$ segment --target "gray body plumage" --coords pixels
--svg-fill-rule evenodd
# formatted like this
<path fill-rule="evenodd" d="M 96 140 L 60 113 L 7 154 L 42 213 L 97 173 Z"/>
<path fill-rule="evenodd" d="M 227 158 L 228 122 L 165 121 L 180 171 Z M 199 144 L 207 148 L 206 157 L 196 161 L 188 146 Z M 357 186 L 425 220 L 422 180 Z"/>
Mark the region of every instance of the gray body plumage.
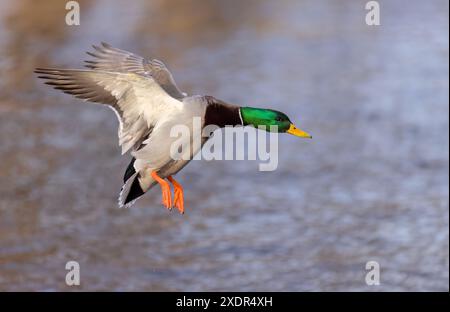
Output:
<path fill-rule="evenodd" d="M 133 187 L 133 183 L 138 183 L 143 194 L 156 183 L 150 175 L 152 171 L 156 171 L 161 178 L 165 178 L 178 172 L 187 164 L 194 154 L 200 150 L 201 145 L 190 149 L 190 159 L 171 159 L 170 148 L 177 138 L 170 136 L 170 131 L 174 126 L 182 124 L 188 127 L 193 134 L 193 117 L 200 117 L 203 128 L 208 101 L 202 96 L 188 96 L 180 91 L 167 67 L 159 59 L 148 60 L 129 52 L 112 47 L 102 42 L 102 46 L 94 46 L 95 52 L 88 52 L 94 59 L 86 61 L 88 70 L 39 68 L 35 71 L 52 86 L 83 100 L 108 105 L 117 115 L 119 122 L 119 128 L 118 135 L 123 154 L 129 151 L 135 159 L 133 163 L 134 172 L 125 183 L 119 197 L 119 206 L 131 206 L 137 198 L 129 198 L 129 192 Z M 177 143 L 184 146 L 193 142 L 189 141 L 182 141 Z"/>

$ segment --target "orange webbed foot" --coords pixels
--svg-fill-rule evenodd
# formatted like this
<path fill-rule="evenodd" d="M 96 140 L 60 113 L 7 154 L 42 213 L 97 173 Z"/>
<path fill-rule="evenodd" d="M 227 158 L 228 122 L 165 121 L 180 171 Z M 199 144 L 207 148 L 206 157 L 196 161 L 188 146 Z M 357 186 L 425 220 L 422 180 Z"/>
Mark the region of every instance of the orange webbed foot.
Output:
<path fill-rule="evenodd" d="M 151 175 L 153 179 L 159 183 L 161 187 L 162 195 L 162 203 L 166 208 L 170 210 L 172 209 L 172 205 L 171 192 L 169 183 L 160 177 L 158 175 L 155 171 L 152 171 Z"/>
<path fill-rule="evenodd" d="M 179 183 L 171 176 L 169 176 L 168 179 L 173 185 L 174 187 L 174 206 L 178 209 L 181 214 L 184 214 L 184 198 L 183 189 L 180 183 Z"/>

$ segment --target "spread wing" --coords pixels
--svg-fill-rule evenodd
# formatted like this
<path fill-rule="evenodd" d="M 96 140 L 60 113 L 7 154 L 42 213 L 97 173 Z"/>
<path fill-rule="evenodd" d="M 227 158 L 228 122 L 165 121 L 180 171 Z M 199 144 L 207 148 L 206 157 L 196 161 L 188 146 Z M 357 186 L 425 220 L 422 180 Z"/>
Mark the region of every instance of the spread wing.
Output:
<path fill-rule="evenodd" d="M 177 110 L 182 109 L 183 103 L 172 97 L 150 76 L 143 76 L 136 73 L 108 72 L 109 71 L 41 68 L 37 68 L 35 72 L 41 75 L 38 77 L 47 80 L 47 84 L 83 100 L 105 104 L 111 107 L 116 113 L 120 122 L 118 134 L 119 138 L 119 143 L 122 147 L 122 154 L 131 149 L 138 149 L 142 143 L 150 134 L 157 121 L 164 118 Z"/>
<path fill-rule="evenodd" d="M 171 96 L 177 99 L 182 99 L 187 95 L 181 91 L 180 91 L 174 80 L 172 75 L 163 62 L 156 59 L 148 60 L 142 57 L 127 51 L 112 47 L 105 43 L 101 43 L 101 46 L 92 46 L 96 50 L 93 52 L 86 52 L 95 59 L 84 61 L 88 64 L 85 66 L 91 69 L 113 72 L 130 72 L 145 76 L 150 76 Z"/>

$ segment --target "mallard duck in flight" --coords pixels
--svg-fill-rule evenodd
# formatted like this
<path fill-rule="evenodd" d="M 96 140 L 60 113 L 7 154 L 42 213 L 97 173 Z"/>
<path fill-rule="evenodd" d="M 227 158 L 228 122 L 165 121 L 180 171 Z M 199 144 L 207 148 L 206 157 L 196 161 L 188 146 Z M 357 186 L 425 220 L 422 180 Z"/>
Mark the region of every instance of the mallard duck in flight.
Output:
<path fill-rule="evenodd" d="M 295 127 L 288 117 L 283 113 L 275 110 L 237 106 L 226 103 L 211 96 L 189 96 L 178 88 L 170 72 L 162 61 L 155 59 L 150 60 L 103 43 L 99 46 L 93 46 L 95 51 L 87 53 L 94 59 L 86 61 L 88 69 L 37 68 L 35 72 L 50 85 L 57 89 L 86 101 L 105 104 L 114 110 L 119 120 L 118 136 L 123 155 L 129 150 L 133 157 L 125 172 L 124 183 L 120 193 L 118 202 L 120 207 L 129 207 L 140 197 L 156 184 L 160 185 L 162 192 L 162 203 L 167 208 L 177 207 L 180 213 L 184 213 L 184 202 L 183 187 L 172 177 L 185 166 L 200 149 L 207 138 L 201 138 L 199 146 L 192 148 L 188 159 L 173 159 L 170 154 L 170 149 L 176 138 L 170 137 L 170 128 L 182 124 L 187 126 L 192 130 L 194 117 L 201 117 L 202 128 L 212 124 L 221 127 L 228 125 L 255 126 L 253 127 L 277 125 L 277 132 L 286 133 L 305 138 L 311 138 L 309 134 Z M 168 181 L 174 186 L 173 202 Z M 191 144 L 190 140 L 180 144 Z"/>

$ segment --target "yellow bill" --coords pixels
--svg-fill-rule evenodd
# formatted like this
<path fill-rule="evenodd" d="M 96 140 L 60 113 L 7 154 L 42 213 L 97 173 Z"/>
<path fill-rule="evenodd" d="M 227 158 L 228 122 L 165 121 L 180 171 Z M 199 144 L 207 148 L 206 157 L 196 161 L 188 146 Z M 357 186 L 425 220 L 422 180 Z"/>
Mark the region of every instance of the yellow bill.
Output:
<path fill-rule="evenodd" d="M 304 138 L 312 138 L 312 136 L 306 132 L 300 129 L 296 128 L 294 124 L 290 124 L 290 127 L 286 132 L 295 136 L 301 137 Z"/>

